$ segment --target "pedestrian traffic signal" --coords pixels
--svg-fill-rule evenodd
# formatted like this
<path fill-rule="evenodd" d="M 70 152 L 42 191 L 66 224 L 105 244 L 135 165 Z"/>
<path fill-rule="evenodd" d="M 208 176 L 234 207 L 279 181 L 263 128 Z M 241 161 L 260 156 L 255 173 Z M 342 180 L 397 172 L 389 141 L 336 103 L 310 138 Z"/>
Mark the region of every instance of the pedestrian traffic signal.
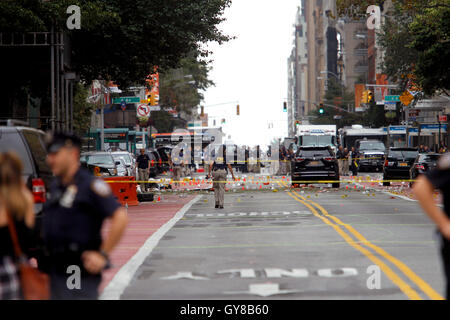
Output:
<path fill-rule="evenodd" d="M 284 102 L 283 105 L 283 112 L 287 112 L 287 102 Z"/>
<path fill-rule="evenodd" d="M 240 113 L 240 107 L 238 103 L 237 108 L 237 114 L 239 117 Z"/>

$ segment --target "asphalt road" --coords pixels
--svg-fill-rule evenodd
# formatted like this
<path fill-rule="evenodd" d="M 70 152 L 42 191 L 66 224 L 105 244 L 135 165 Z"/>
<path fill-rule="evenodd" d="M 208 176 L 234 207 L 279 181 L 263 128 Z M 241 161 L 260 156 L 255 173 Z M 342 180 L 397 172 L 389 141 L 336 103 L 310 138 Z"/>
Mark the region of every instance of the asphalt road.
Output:
<path fill-rule="evenodd" d="M 339 190 L 319 186 L 293 190 L 265 191 L 226 192 L 225 209 L 215 209 L 213 194 L 203 195 L 165 235 L 139 268 L 121 296 L 122 299 L 338 299 L 439 299 L 443 296 L 444 284 L 434 226 L 422 212 L 417 203 L 379 192 L 366 192 L 349 188 L 344 183 Z"/>

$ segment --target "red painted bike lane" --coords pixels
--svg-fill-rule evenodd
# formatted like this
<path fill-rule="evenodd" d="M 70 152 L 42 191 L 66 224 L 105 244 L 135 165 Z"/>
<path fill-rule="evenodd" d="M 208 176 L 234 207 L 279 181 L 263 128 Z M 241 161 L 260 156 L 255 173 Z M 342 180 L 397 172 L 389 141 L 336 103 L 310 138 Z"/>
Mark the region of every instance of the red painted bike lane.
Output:
<path fill-rule="evenodd" d="M 103 273 L 100 288 L 100 294 L 120 269 L 123 266 L 131 259 L 145 242 L 152 235 L 167 222 L 174 217 L 177 212 L 193 199 L 195 198 L 195 195 L 183 195 L 185 196 L 164 194 L 159 202 L 140 203 L 139 206 L 128 207 L 128 214 L 129 222 L 126 230 L 121 240 L 112 253 L 110 258 L 114 267 Z M 105 237 L 110 224 L 106 222 L 102 230 L 103 237 Z"/>

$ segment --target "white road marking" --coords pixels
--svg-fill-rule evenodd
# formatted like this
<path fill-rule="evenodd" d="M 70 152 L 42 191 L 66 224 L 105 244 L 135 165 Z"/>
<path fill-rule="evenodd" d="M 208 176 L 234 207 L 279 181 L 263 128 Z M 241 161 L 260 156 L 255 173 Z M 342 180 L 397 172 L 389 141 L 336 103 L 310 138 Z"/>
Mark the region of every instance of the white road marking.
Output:
<path fill-rule="evenodd" d="M 323 277 L 331 278 L 332 277 L 342 277 L 355 276 L 359 273 L 358 272 L 355 268 L 340 268 L 336 269 L 321 269 L 317 271 L 318 276 Z"/>
<path fill-rule="evenodd" d="M 249 290 L 247 291 L 236 291 L 224 292 L 224 294 L 244 294 L 255 295 L 263 297 L 268 297 L 274 295 L 285 294 L 301 292 L 298 290 L 280 290 L 279 285 L 280 284 L 274 283 L 270 283 L 268 284 L 250 284 L 249 286 Z"/>
<path fill-rule="evenodd" d="M 198 195 L 177 212 L 173 218 L 171 219 L 146 240 L 144 244 L 132 258 L 118 271 L 114 277 L 106 287 L 100 297 L 101 300 L 118 300 L 127 286 L 128 286 L 140 265 L 141 266 L 145 259 L 157 245 L 161 239 L 173 226 L 176 222 L 180 220 L 183 216 L 190 208 L 190 207 L 203 197 Z"/>
<path fill-rule="evenodd" d="M 199 276 L 195 276 L 191 273 L 193 272 L 187 272 L 183 271 L 185 272 L 178 272 L 177 274 L 170 276 L 160 278 L 163 280 L 176 280 L 183 279 L 200 280 L 209 280 L 209 278 Z"/>
<path fill-rule="evenodd" d="M 270 278 L 280 278 L 284 276 L 288 277 L 299 278 L 303 278 L 308 277 L 309 274 L 307 269 L 296 269 L 288 270 L 276 268 L 266 268 L 265 270 L 264 268 L 267 277 Z"/>
<path fill-rule="evenodd" d="M 254 270 L 252 269 L 230 269 L 228 270 L 223 270 L 217 271 L 218 274 L 231 273 L 239 273 L 240 277 L 243 278 L 255 278 L 256 276 L 256 274 Z"/>

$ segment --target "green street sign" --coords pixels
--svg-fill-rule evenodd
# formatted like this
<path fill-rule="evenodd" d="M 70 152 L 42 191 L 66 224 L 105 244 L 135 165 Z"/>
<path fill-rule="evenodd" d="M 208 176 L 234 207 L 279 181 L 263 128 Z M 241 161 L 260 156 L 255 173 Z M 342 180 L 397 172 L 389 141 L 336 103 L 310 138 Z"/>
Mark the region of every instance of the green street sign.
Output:
<path fill-rule="evenodd" d="M 114 98 L 112 102 L 114 103 L 112 104 L 120 104 L 124 101 L 126 103 L 140 103 L 140 98 L 138 97 L 120 97 L 118 98 Z"/>
<path fill-rule="evenodd" d="M 400 96 L 398 95 L 386 95 L 385 97 L 385 101 L 398 102 L 400 101 Z"/>

